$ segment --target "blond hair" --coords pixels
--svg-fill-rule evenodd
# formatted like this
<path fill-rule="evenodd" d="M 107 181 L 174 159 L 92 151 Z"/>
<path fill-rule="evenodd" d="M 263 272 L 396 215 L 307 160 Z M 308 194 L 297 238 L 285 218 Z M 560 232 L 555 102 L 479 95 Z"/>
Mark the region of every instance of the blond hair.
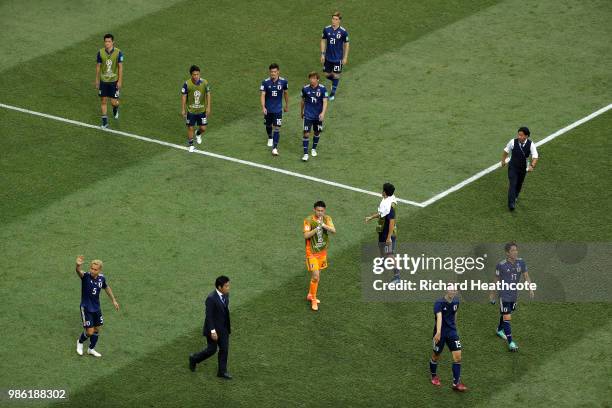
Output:
<path fill-rule="evenodd" d="M 90 269 L 93 265 L 97 265 L 100 267 L 100 271 L 103 267 L 103 263 L 102 260 L 97 259 L 90 261 Z"/>

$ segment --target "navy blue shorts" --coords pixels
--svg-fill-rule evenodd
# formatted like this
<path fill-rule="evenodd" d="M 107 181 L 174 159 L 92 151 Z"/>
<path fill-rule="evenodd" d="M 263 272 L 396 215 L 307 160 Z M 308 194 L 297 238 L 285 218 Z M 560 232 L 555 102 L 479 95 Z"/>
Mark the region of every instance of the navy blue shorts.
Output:
<path fill-rule="evenodd" d="M 342 68 L 343 66 L 341 62 L 333 62 L 329 61 L 326 59 L 324 63 L 323 70 L 324 72 L 328 73 L 332 73 L 339 74 L 342 72 Z"/>
<path fill-rule="evenodd" d="M 119 96 L 120 92 L 118 88 L 117 90 L 117 82 L 106 82 L 100 81 L 99 88 L 99 96 L 102 97 L 109 97 L 115 99 L 119 99 Z"/>
<path fill-rule="evenodd" d="M 396 241 L 396 236 L 392 236 L 391 239 L 392 242 L 389 246 L 386 242 L 386 236 L 384 237 L 383 238 L 379 232 L 379 251 L 381 256 L 389 255 L 393 255 L 395 253 L 396 249 L 397 242 Z"/>
<path fill-rule="evenodd" d="M 267 127 L 273 126 L 280 127 L 282 126 L 282 112 L 275 113 L 269 112 L 264 116 L 264 122 Z"/>
<path fill-rule="evenodd" d="M 516 308 L 517 303 L 515 302 L 508 302 L 504 301 L 500 298 L 499 302 L 500 306 L 500 314 L 504 315 L 505 314 L 512 314 L 512 313 Z"/>
<path fill-rule="evenodd" d="M 90 312 L 83 307 L 81 307 L 81 313 L 82 323 L 84 328 L 89 328 L 101 326 L 103 325 L 103 316 L 101 310 L 94 312 Z"/>
<path fill-rule="evenodd" d="M 188 111 L 186 118 L 186 126 L 190 127 L 197 126 L 206 126 L 207 124 L 207 118 L 205 113 L 189 113 Z"/>
<path fill-rule="evenodd" d="M 319 120 L 314 120 L 304 118 L 304 132 L 310 132 L 312 128 L 317 136 L 323 129 L 323 122 Z"/>
<path fill-rule="evenodd" d="M 433 351 L 435 354 L 439 354 L 443 351 L 445 343 L 451 352 L 456 351 L 462 350 L 462 346 L 459 337 L 456 333 L 445 334 L 443 333 L 441 337 L 439 342 L 435 343 L 434 344 L 432 340 L 433 346 Z"/>

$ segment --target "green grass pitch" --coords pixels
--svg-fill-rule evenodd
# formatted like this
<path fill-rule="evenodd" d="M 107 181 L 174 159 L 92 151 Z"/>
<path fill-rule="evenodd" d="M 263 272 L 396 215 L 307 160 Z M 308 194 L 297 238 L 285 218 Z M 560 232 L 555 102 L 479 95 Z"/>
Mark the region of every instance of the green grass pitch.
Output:
<path fill-rule="evenodd" d="M 376 239 L 372 225 L 365 225 L 362 217 L 376 210 L 378 198 L 352 191 L 0 108 L 0 328 L 0 388 L 63 388 L 70 398 L 62 403 L 29 402 L 6 406 L 192 407 L 215 401 L 221 406 L 304 407 L 501 406 L 611 406 L 611 303 L 523 303 L 512 324 L 521 352 L 509 354 L 492 333 L 498 318 L 496 307 L 464 302 L 457 322 L 464 347 L 462 378 L 471 390 L 461 396 L 450 391 L 450 356 L 445 352 L 439 370 L 444 387 L 435 390 L 428 381 L 432 303 L 375 303 L 362 300 L 360 264 L 361 248 Z M 529 125 L 535 142 L 612 102 L 612 3 L 603 0 L 526 2 L 517 0 L 338 2 L 160 1 L 55 2 L 6 0 L 0 3 L 0 103 L 93 124 L 99 123 L 99 102 L 93 86 L 96 53 L 105 32 L 112 32 L 126 56 L 121 118 L 112 128 L 177 144 L 186 142 L 178 92 L 191 64 L 199 64 L 214 90 L 212 111 L 203 149 L 376 192 L 385 180 L 395 183 L 398 197 L 422 202 L 499 160 L 502 148 L 521 124 Z M 541 147 L 538 171 L 529 176 L 515 214 L 505 210 L 506 171 L 497 170 L 426 208 L 400 204 L 400 241 L 463 242 L 608 242 L 612 241 L 611 114 L 610 110 Z M 298 93 L 309 71 L 319 69 L 318 46 L 321 30 L 337 7 L 351 36 L 351 53 L 336 98 L 330 107 L 317 158 L 302 164 Z M 202 301 L 221 272 L 232 277 L 232 334 L 229 367 L 235 380 L 225 383 L 215 378 L 216 358 L 199 366 L 195 375 L 187 369 L 187 354 L 201 348 Z M 80 330 L 78 280 L 73 271 L 74 257 L 80 253 L 105 260 L 105 273 L 123 309 L 116 313 L 106 298 L 102 299 L 105 321 L 98 348 L 103 359 L 77 357 L 73 347 Z M 300 224 L 318 198 L 326 201 L 339 233 L 332 238 L 329 269 L 322 273 L 320 311 L 312 314 L 303 298 L 307 289 Z M 279 157 L 270 156 L 259 108 L 259 85 L 272 61 L 279 63 L 290 88 L 290 112 L 284 116 Z"/>

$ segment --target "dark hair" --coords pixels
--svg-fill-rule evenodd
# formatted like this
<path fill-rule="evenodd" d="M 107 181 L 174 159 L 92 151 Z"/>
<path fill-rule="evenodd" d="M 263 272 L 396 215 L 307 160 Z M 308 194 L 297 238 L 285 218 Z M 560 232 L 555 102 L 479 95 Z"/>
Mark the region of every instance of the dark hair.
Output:
<path fill-rule="evenodd" d="M 225 276 L 226 275 L 222 275 L 218 277 L 217 277 L 215 281 L 215 287 L 218 288 L 223 287 L 226 283 L 230 281 L 229 277 Z"/>
<path fill-rule="evenodd" d="M 196 71 L 200 72 L 200 68 L 196 65 L 192 65 L 189 70 L 190 74 L 194 74 L 192 73 Z"/>
<path fill-rule="evenodd" d="M 324 202 L 320 200 L 316 202 L 315 201 L 313 208 L 322 207 L 322 208 L 326 208 L 326 206 Z"/>
<path fill-rule="evenodd" d="M 332 15 L 332 17 L 337 17 L 341 20 L 342 20 L 342 16 L 340 12 L 339 11 L 335 11 Z"/>
<path fill-rule="evenodd" d="M 518 247 L 515 241 L 509 241 L 511 242 L 507 242 L 504 247 L 505 251 L 505 252 L 509 252 L 513 246 L 518 248 Z"/>
<path fill-rule="evenodd" d="M 523 133 L 528 137 L 530 136 L 530 131 L 528 127 L 524 126 L 518 129 L 518 132 L 522 132 Z"/>
<path fill-rule="evenodd" d="M 315 71 L 311 71 L 308 75 L 308 77 L 309 79 L 313 77 L 317 77 L 315 78 L 320 79 L 319 73 Z"/>
<path fill-rule="evenodd" d="M 114 41 L 114 36 L 112 34 L 108 33 L 106 34 L 105 34 L 103 38 L 104 38 L 105 41 L 108 37 L 109 38 L 113 41 Z"/>
<path fill-rule="evenodd" d="M 383 190 L 387 196 L 391 196 L 393 195 L 395 191 L 395 187 L 390 183 L 384 183 L 383 186 Z"/>
<path fill-rule="evenodd" d="M 269 70 L 276 69 L 278 70 L 279 69 L 279 65 L 275 63 L 273 63 L 269 66 Z"/>

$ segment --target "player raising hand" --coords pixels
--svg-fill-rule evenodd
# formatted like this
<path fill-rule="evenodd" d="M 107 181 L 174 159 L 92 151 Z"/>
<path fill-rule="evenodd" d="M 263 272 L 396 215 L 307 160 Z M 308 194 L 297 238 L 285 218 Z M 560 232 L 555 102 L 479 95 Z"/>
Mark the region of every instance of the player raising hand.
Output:
<path fill-rule="evenodd" d="M 100 292 L 103 288 L 111 300 L 115 309 L 119 311 L 119 305 L 115 298 L 111 289 L 107 284 L 106 279 L 102 273 L 103 263 L 101 260 L 94 260 L 90 262 L 90 267 L 88 272 L 82 272 L 82 266 L 85 260 L 83 255 L 76 257 L 76 266 L 75 270 L 81 281 L 81 302 L 80 306 L 82 322 L 84 330 L 77 341 L 77 346 L 76 350 L 79 355 L 83 355 L 83 344 L 88 338 L 90 342 L 87 353 L 96 357 L 102 357 L 95 349 L 99 335 L 101 326 L 103 325 L 103 317 L 99 300 Z"/>

